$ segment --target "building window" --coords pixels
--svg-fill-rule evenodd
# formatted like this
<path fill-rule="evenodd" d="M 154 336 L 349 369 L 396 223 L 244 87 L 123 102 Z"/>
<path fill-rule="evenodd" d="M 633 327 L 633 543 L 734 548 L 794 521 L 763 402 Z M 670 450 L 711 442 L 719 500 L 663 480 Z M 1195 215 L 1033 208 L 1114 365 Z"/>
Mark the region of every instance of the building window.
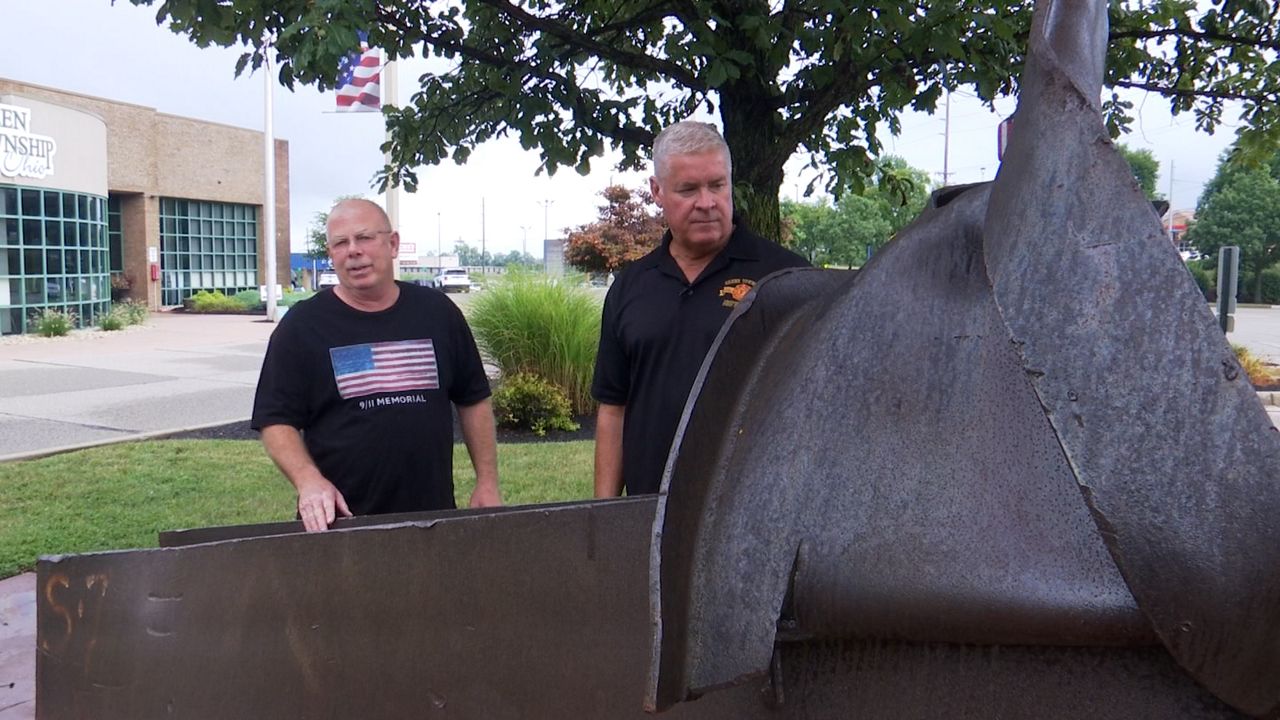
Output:
<path fill-rule="evenodd" d="M 94 195 L 0 185 L 0 334 L 19 334 L 31 329 L 31 317 L 45 307 L 72 313 L 79 327 L 92 325 L 100 315 L 108 311 L 110 302 L 106 208 L 106 198 Z"/>
<path fill-rule="evenodd" d="M 176 305 L 200 290 L 217 290 L 229 295 L 245 290 L 256 290 L 258 286 L 257 263 L 257 243 L 258 231 L 257 208 L 250 205 L 223 203 L 161 197 L 160 214 L 161 240 L 161 304 Z"/>
<path fill-rule="evenodd" d="M 108 233 L 109 261 L 109 269 L 111 273 L 123 273 L 124 269 L 123 262 L 123 237 L 120 201 L 119 197 L 109 195 L 107 203 Z"/>

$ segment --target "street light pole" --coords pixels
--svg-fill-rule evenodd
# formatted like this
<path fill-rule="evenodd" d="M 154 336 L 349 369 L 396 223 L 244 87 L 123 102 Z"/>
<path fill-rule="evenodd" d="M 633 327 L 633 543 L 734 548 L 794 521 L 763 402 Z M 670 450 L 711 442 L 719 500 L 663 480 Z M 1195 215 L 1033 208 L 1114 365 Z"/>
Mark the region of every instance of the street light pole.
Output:
<path fill-rule="evenodd" d="M 554 201 L 550 199 L 544 199 L 541 203 L 544 207 L 544 273 L 547 269 L 547 258 L 548 256 L 547 249 L 549 242 L 549 207 Z"/>
<path fill-rule="evenodd" d="M 438 211 L 437 216 L 438 247 L 437 250 L 437 261 L 441 269 L 443 269 L 442 251 L 442 224 L 441 217 L 442 213 Z"/>

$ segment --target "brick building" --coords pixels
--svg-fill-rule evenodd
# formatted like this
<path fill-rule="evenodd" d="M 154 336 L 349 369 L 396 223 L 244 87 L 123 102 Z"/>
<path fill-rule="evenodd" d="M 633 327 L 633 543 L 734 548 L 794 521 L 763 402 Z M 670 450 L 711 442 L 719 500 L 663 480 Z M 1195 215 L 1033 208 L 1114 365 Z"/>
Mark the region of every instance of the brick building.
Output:
<path fill-rule="evenodd" d="M 107 310 L 113 295 L 145 301 L 153 310 L 177 305 L 200 288 L 230 293 L 259 287 L 265 274 L 263 136 L 261 132 L 160 113 L 153 109 L 0 78 L 0 335 L 25 332 L 32 313 L 46 307 L 72 310 L 85 325 Z M 289 235 L 288 142 L 275 140 L 276 282 L 289 284 Z"/>

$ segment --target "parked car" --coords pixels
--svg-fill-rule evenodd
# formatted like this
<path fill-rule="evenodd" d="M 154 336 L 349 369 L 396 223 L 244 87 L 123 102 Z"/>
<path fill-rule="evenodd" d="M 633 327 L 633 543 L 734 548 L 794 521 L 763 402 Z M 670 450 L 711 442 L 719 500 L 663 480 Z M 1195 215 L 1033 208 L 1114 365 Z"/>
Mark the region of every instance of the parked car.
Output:
<path fill-rule="evenodd" d="M 459 268 L 450 268 L 444 270 L 432 280 L 432 287 L 445 292 L 461 291 L 470 293 L 472 289 L 472 284 L 469 273 L 465 269 Z"/>

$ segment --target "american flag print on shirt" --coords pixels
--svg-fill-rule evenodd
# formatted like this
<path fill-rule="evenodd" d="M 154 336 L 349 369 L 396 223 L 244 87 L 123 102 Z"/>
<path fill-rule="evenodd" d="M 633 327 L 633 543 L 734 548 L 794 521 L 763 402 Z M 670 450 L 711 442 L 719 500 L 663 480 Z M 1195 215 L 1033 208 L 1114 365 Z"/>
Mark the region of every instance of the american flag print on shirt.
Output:
<path fill-rule="evenodd" d="M 330 348 L 332 367 L 340 396 L 346 400 L 375 394 L 439 388 L 437 363 L 432 339 L 422 339 L 382 342 Z"/>

